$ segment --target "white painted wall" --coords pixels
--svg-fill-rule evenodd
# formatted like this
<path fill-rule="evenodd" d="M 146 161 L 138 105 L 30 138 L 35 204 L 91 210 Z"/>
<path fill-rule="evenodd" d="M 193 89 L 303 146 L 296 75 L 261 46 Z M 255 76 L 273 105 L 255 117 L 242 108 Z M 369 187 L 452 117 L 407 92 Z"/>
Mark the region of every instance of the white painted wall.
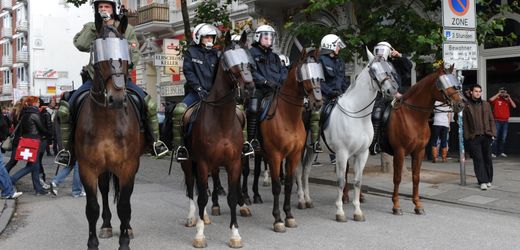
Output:
<path fill-rule="evenodd" d="M 88 53 L 81 52 L 76 49 L 73 44 L 73 36 L 80 31 L 85 23 L 93 20 L 93 11 L 91 6 L 87 4 L 77 8 L 71 4 L 64 4 L 64 0 L 33 0 L 28 3 L 29 29 L 29 43 L 30 61 L 28 73 L 30 80 L 29 91 L 31 95 L 51 96 L 61 94 L 60 86 L 71 86 L 73 81 L 76 89 L 81 85 L 81 78 L 79 74 L 82 67 L 88 63 L 89 57 Z M 62 72 L 66 72 L 66 76 L 56 79 L 48 79 L 34 78 L 34 72 L 40 70 L 52 70 Z M 56 86 L 56 93 L 54 94 L 47 92 L 47 85 Z"/>

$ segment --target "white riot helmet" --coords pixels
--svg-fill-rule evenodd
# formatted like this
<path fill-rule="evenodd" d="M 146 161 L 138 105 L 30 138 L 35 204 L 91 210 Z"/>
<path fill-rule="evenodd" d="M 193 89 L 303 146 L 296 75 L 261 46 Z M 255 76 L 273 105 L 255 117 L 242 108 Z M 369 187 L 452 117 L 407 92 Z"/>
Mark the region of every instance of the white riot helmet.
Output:
<path fill-rule="evenodd" d="M 393 48 L 388 42 L 382 41 L 383 42 L 379 42 L 374 48 L 374 56 L 379 56 L 387 60 L 392 50 L 394 50 Z"/>
<path fill-rule="evenodd" d="M 97 14 L 98 10 L 98 5 L 101 3 L 107 3 L 111 4 L 113 9 L 113 14 L 112 12 L 113 17 L 117 15 L 117 11 L 119 4 L 120 6 L 120 1 L 118 0 L 91 0 L 91 5 L 93 5 L 94 10 Z M 103 18 L 103 15 L 102 16 Z"/>
<path fill-rule="evenodd" d="M 192 36 L 193 40 L 196 44 L 200 45 L 201 41 L 201 38 L 205 36 L 213 36 L 213 41 L 206 44 L 204 44 L 206 49 L 211 49 L 213 46 L 215 42 L 215 38 L 216 38 L 218 34 L 217 29 L 216 27 L 210 24 L 204 23 L 200 23 L 202 24 L 197 25 L 194 30 Z"/>
<path fill-rule="evenodd" d="M 261 25 L 256 29 L 254 37 L 254 41 L 265 47 L 271 47 L 275 42 L 275 38 L 276 32 L 273 27 L 272 27 L 268 25 Z M 267 43 L 263 43 L 262 39 L 266 39 L 267 40 L 263 40 Z"/>
<path fill-rule="evenodd" d="M 290 66 L 290 60 L 286 55 L 280 54 L 279 57 L 280 61 L 283 66 L 288 67 Z"/>
<path fill-rule="evenodd" d="M 233 34 L 235 35 L 232 35 L 231 40 L 233 42 L 239 42 L 241 38 L 241 35 L 237 34 Z"/>
<path fill-rule="evenodd" d="M 341 38 L 334 34 L 328 34 L 323 37 L 320 44 L 320 48 L 322 52 L 322 54 L 326 54 L 330 53 L 335 52 L 338 45 L 340 49 L 346 48 L 346 44 L 341 40 Z"/>

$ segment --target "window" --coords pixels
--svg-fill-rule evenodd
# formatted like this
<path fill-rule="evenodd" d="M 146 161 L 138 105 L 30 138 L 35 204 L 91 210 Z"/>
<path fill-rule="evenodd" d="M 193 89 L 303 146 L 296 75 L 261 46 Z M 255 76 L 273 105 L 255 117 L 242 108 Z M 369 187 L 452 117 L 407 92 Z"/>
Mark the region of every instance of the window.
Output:
<path fill-rule="evenodd" d="M 21 36 L 16 39 L 16 42 L 17 52 L 27 52 L 27 49 L 26 40 L 25 36 Z"/>
<path fill-rule="evenodd" d="M 10 70 L 4 70 L 2 71 L 3 73 L 3 84 L 6 85 L 11 85 L 11 74 Z"/>
<path fill-rule="evenodd" d="M 23 67 L 19 67 L 15 70 L 17 70 L 17 81 L 18 83 L 22 82 L 26 82 L 27 80 L 27 78 L 25 66 L 21 66 Z"/>
<path fill-rule="evenodd" d="M 5 30 L 5 28 L 9 28 L 13 27 L 11 25 L 11 20 L 12 18 L 10 13 L 6 15 L 3 18 L 3 26 Z"/>
<path fill-rule="evenodd" d="M 6 57 L 12 56 L 11 55 L 11 43 L 9 42 L 7 42 L 2 45 L 3 49 L 3 51 L 2 55 Z"/>
<path fill-rule="evenodd" d="M 16 24 L 19 25 L 20 25 L 21 22 L 26 21 L 26 17 L 25 12 L 26 14 L 25 6 L 23 6 L 16 9 Z"/>

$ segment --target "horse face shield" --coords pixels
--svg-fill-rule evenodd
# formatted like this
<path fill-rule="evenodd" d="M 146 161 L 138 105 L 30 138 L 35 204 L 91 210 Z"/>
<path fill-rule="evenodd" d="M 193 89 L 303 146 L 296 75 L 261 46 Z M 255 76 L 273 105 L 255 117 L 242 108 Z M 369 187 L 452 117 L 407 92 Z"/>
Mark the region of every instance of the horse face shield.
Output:
<path fill-rule="evenodd" d="M 381 92 L 386 98 L 390 98 L 394 96 L 397 92 L 398 84 L 394 76 L 395 72 L 392 66 L 388 62 L 384 60 L 374 61 L 370 66 L 369 72 L 372 78 L 377 82 Z"/>
<path fill-rule="evenodd" d="M 234 49 L 225 51 L 223 55 L 224 57 L 224 70 L 231 73 L 231 77 L 234 82 L 239 85 L 240 89 L 241 89 L 245 86 L 246 95 L 249 97 L 253 95 L 254 87 L 253 80 L 251 70 L 251 65 L 253 65 L 253 60 L 249 53 L 244 49 L 239 47 Z"/>
<path fill-rule="evenodd" d="M 462 96 L 460 92 L 462 88 L 461 84 L 454 74 L 444 74 L 439 77 L 436 83 L 436 87 L 440 90 L 444 98 L 446 103 L 451 106 L 454 112 L 460 112 L 464 108 Z"/>
<path fill-rule="evenodd" d="M 301 65 L 299 69 L 297 78 L 298 82 L 303 83 L 303 87 L 306 94 L 310 100 L 313 109 L 316 110 L 320 109 L 323 103 L 323 100 L 321 90 L 321 82 L 325 80 L 324 74 L 322 66 L 318 63 L 314 62 L 306 63 Z"/>

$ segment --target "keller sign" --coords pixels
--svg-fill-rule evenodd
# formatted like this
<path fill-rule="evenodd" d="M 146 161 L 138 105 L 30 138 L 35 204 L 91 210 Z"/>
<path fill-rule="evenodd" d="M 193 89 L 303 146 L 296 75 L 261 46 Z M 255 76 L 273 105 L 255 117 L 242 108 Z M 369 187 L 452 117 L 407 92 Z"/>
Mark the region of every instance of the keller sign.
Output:
<path fill-rule="evenodd" d="M 443 16 L 443 26 L 446 28 L 474 29 L 476 28 L 475 8 L 476 2 L 475 0 L 442 0 Z"/>
<path fill-rule="evenodd" d="M 159 54 L 155 54 L 154 63 L 155 66 L 180 66 L 180 61 L 181 63 L 182 57 L 179 55 L 169 55 Z"/>

